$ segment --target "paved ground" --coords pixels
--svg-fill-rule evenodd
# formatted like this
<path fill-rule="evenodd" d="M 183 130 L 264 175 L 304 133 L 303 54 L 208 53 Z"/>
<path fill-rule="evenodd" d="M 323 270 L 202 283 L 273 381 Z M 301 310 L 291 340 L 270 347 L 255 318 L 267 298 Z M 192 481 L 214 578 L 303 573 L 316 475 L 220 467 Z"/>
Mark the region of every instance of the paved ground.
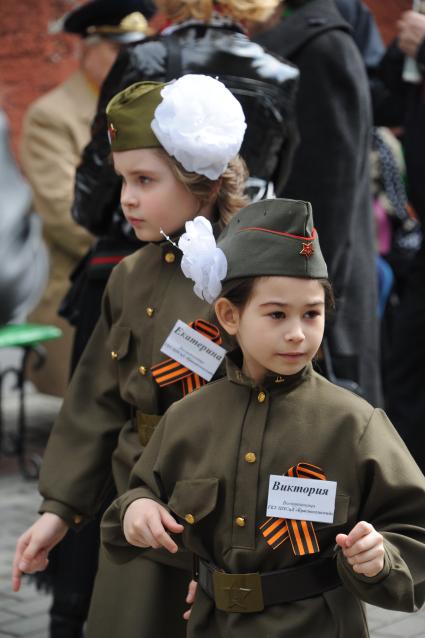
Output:
<path fill-rule="evenodd" d="M 48 614 L 50 598 L 44 594 L 38 593 L 32 584 L 26 582 L 18 594 L 14 594 L 10 588 L 10 571 L 15 542 L 20 533 L 34 520 L 39 502 L 39 498 L 35 483 L 21 478 L 15 459 L 0 457 L 0 520 L 1 524 L 0 547 L 0 638 L 26 637 L 31 638 L 47 638 Z M 368 606 L 368 614 L 372 638 L 425 638 L 425 609 L 415 614 L 408 614 L 383 610 Z M 32 451 L 41 451 L 51 423 L 59 407 L 59 400 L 30 393 L 28 401 L 31 430 L 30 446 Z M 16 409 L 16 400 L 10 391 L 3 407 L 7 428 L 12 429 Z"/>

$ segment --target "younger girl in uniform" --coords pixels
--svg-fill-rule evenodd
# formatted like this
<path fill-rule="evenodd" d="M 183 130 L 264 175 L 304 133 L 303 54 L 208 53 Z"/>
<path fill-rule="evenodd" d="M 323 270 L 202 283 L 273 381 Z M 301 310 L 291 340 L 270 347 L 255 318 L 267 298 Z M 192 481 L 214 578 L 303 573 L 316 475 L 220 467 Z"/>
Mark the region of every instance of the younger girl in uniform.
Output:
<path fill-rule="evenodd" d="M 193 295 L 190 283 L 180 270 L 181 253 L 166 241 L 160 231 L 177 240 L 186 222 L 201 214 L 210 219 L 217 235 L 235 211 L 246 203 L 243 193 L 246 174 L 244 165 L 238 154 L 246 127 L 241 105 L 221 83 L 207 76 L 187 75 L 168 85 L 151 82 L 134 84 L 111 99 L 107 111 L 114 168 L 122 178 L 121 204 L 125 215 L 140 240 L 149 243 L 117 266 L 112 273 L 103 302 L 102 314 L 73 378 L 46 450 L 40 477 L 40 491 L 44 498 L 40 511 L 43 516 L 19 538 L 14 564 L 13 587 L 19 589 L 21 573 L 45 569 L 49 550 L 60 541 L 70 526 L 78 529 L 97 512 L 112 486 L 120 495 L 126 490 L 130 472 L 160 417 L 172 402 L 204 383 L 199 377 L 184 378 L 171 384 L 158 383 L 153 371 L 168 358 L 160 351 L 164 341 L 178 319 L 194 323 L 194 328 L 218 340 L 218 328 L 204 320 L 209 310 L 208 304 Z M 139 561 L 119 568 L 101 556 L 86 633 L 87 638 L 165 638 L 185 635 L 185 624 L 182 617 L 191 568 L 190 556 L 170 557 L 165 551 L 163 556 L 143 556 Z"/>
<path fill-rule="evenodd" d="M 414 612 L 425 599 L 425 479 L 384 413 L 354 394 L 332 384 L 312 370 L 312 361 L 320 346 L 331 292 L 309 203 L 278 199 L 255 203 L 242 210 L 231 221 L 208 260 L 191 225 L 180 241 L 188 272 L 196 281 L 195 289 L 206 298 L 216 295 L 215 314 L 223 329 L 237 341 L 237 348 L 226 356 L 227 376 L 172 405 L 164 416 L 132 474 L 129 491 L 111 505 L 103 520 L 103 541 L 112 556 L 122 561 L 144 553 L 139 548 L 162 547 L 175 554 L 179 544 L 194 553 L 198 586 L 186 634 L 191 638 L 273 638 L 320 635 L 329 638 L 365 638 L 369 636 L 362 601 L 390 609 Z M 221 293 L 208 287 L 219 276 L 224 282 Z M 206 271 L 204 264 L 219 264 L 219 270 Z M 328 494 L 329 502 L 323 506 L 323 496 Z M 284 518 L 278 512 L 287 507 Z"/>

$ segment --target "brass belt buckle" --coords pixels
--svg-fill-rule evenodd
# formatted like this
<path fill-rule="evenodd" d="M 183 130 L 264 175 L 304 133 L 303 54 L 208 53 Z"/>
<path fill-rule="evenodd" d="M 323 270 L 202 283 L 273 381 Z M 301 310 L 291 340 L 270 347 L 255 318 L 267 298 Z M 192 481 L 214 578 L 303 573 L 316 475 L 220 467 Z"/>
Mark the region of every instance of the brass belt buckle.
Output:
<path fill-rule="evenodd" d="M 228 574 L 218 571 L 214 571 L 213 576 L 214 598 L 217 609 L 227 612 L 244 613 L 261 612 L 264 608 L 263 596 L 261 578 L 260 573 L 237 574 Z"/>

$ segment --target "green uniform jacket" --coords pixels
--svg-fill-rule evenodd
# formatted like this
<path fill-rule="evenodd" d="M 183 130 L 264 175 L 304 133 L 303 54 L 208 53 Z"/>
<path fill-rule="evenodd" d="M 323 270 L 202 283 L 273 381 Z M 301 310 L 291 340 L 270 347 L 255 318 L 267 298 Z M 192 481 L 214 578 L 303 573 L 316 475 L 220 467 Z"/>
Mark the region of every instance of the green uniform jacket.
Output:
<path fill-rule="evenodd" d="M 178 318 L 186 322 L 208 316 L 209 306 L 194 295 L 191 283 L 180 271 L 180 252 L 165 242 L 161 244 L 149 244 L 121 262 L 112 272 L 105 295 L 100 319 L 75 372 L 47 446 L 40 475 L 40 491 L 44 498 L 40 511 L 56 513 L 76 529 L 97 512 L 114 482 L 119 495 L 126 490 L 131 470 L 142 451 L 138 435 L 130 419 L 131 410 L 135 408 L 149 415 L 162 414 L 173 401 L 183 396 L 180 383 L 159 390 L 150 372 L 150 367 L 168 358 L 159 350 Z M 153 573 L 159 566 L 144 558 L 137 572 L 129 565 L 128 570 L 107 564 L 102 556 L 89 618 L 88 637 L 97 636 L 116 638 L 120 634 L 128 638 L 148 638 L 180 634 L 174 626 L 161 630 L 157 620 L 151 612 L 154 601 L 164 596 L 163 583 L 168 582 L 168 600 L 173 598 L 172 577 Z M 187 571 L 177 577 L 179 581 L 175 594 L 182 611 L 189 577 Z M 191 569 L 190 556 L 171 557 L 165 550 L 163 561 L 172 566 Z M 121 615 L 115 612 L 121 603 L 127 611 Z"/>
<path fill-rule="evenodd" d="M 413 611 L 422 604 L 425 596 L 425 479 L 384 413 L 353 394 L 330 383 L 307 366 L 300 374 L 284 378 L 270 375 L 261 388 L 255 387 L 228 357 L 228 378 L 212 383 L 172 406 L 162 420 L 132 474 L 130 491 L 112 504 L 104 518 L 102 534 L 106 548 L 121 562 L 144 551 L 125 544 L 121 528 L 121 520 L 127 506 L 135 499 L 144 496 L 167 503 L 170 510 L 185 526 L 182 538 L 184 546 L 228 572 L 239 573 L 279 570 L 314 561 L 313 556 L 295 557 L 289 540 L 273 551 L 258 530 L 258 525 L 265 519 L 269 474 L 281 475 L 300 462 L 311 463 L 323 469 L 327 479 L 338 483 L 334 524 L 314 523 L 322 556 L 333 556 L 337 532 L 349 532 L 360 519 L 372 523 L 385 537 L 385 569 L 373 579 L 355 575 L 339 550 L 336 560 L 343 586 L 309 599 L 267 607 L 260 613 L 228 613 L 215 610 L 213 603 L 199 586 L 188 629 L 189 638 L 250 637 L 286 638 L 317 635 L 317 628 L 325 638 L 362 638 L 369 635 L 360 599 L 390 609 Z M 243 528 L 236 523 L 239 517 L 246 519 Z M 184 524 L 187 514 L 194 524 Z"/>

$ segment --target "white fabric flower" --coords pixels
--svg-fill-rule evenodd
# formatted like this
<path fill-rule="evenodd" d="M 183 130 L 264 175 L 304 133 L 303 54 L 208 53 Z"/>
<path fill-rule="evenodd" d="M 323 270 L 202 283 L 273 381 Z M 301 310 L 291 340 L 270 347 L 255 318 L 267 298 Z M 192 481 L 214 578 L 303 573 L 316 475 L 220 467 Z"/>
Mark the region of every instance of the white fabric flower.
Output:
<path fill-rule="evenodd" d="M 188 74 L 165 86 L 161 91 L 162 101 L 155 110 L 155 116 L 151 124 L 152 129 L 164 149 L 181 163 L 186 170 L 204 175 L 212 180 L 216 180 L 225 170 L 230 160 L 236 156 L 240 149 L 246 128 L 245 118 L 241 105 L 224 84 L 208 76 Z"/>
<path fill-rule="evenodd" d="M 217 247 L 210 222 L 204 216 L 198 216 L 192 221 L 185 222 L 185 232 L 181 237 L 177 245 L 183 253 L 181 267 L 185 276 L 194 281 L 194 292 L 200 298 L 212 303 L 219 295 L 222 289 L 221 282 L 227 274 L 227 260 L 222 250 Z"/>

